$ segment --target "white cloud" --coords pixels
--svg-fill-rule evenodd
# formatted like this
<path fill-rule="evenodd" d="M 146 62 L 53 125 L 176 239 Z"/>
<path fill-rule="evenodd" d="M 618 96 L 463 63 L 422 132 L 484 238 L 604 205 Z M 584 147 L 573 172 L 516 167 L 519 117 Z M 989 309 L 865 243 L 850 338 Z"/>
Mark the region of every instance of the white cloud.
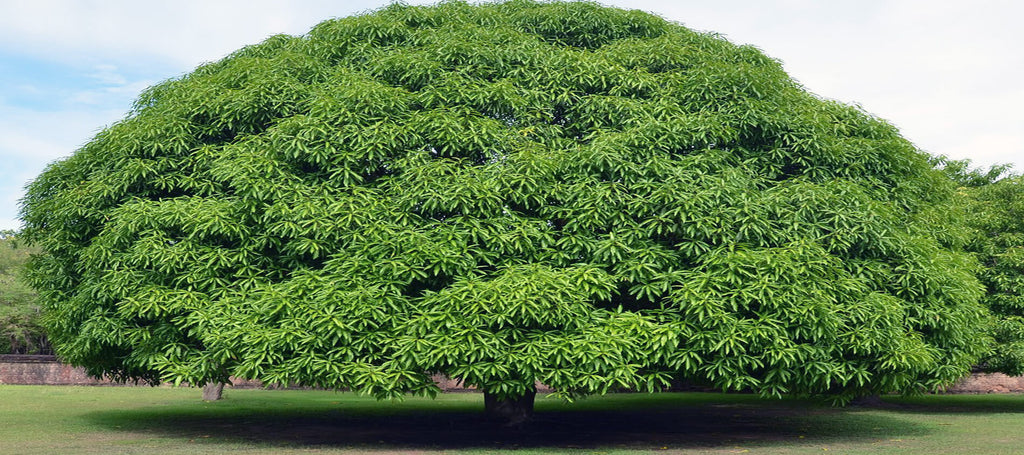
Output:
<path fill-rule="evenodd" d="M 100 64 L 94 66 L 94 71 L 86 75 L 98 83 L 104 85 L 109 85 L 122 86 L 128 83 L 125 77 L 119 73 L 116 65 L 108 64 Z"/>
<path fill-rule="evenodd" d="M 17 119 L 17 123 L 9 122 L 0 123 L 0 159 L 21 158 L 48 161 L 67 155 L 93 135 L 106 123 L 112 122 L 111 112 L 100 113 L 108 118 L 99 118 L 96 112 L 83 111 L 71 112 L 41 112 L 0 106 L 0 117 Z"/>
<path fill-rule="evenodd" d="M 782 60 L 788 73 L 818 95 L 857 105 L 897 125 L 906 137 L 928 152 L 972 159 L 980 165 L 1012 162 L 1024 172 L 1024 106 L 1024 54 L 1017 49 L 1024 40 L 1024 28 L 1018 24 L 1024 13 L 1024 4 L 1008 0 L 983 0 L 975 2 L 940 2 L 916 0 L 819 1 L 807 0 L 686 2 L 634 1 L 612 1 L 612 4 L 662 12 L 663 16 L 695 29 L 716 31 L 739 44 L 754 44 L 769 55 Z"/>
<path fill-rule="evenodd" d="M 20 190 L 18 193 L 8 192 L 6 188 L 0 188 L 0 202 L 0 207 L 5 207 L 2 214 L 0 212 L 0 230 L 17 230 L 21 228 L 21 224 L 20 220 L 16 218 L 15 211 L 18 209 L 14 209 L 10 211 L 6 210 L 6 207 L 18 207 L 18 202 L 20 198 Z"/>
<path fill-rule="evenodd" d="M 1020 157 L 1024 156 L 1024 139 L 1019 135 L 1000 133 L 987 133 L 963 138 L 948 145 L 948 149 L 952 156 L 971 158 L 975 162 L 991 164 L 1002 164 L 1008 162 L 1006 153 L 1007 149 L 1017 151 L 1017 163 L 1020 163 Z M 1018 165 L 1015 170 L 1021 173 L 1024 169 Z"/>
<path fill-rule="evenodd" d="M 29 94 L 39 94 L 43 91 L 38 87 L 34 85 L 28 84 L 17 85 L 16 90 L 22 93 Z"/>
<path fill-rule="evenodd" d="M 103 87 L 75 92 L 67 98 L 71 103 L 101 106 L 109 106 L 113 104 L 124 106 L 129 106 L 131 102 L 145 89 L 158 81 L 143 80 L 132 82 L 124 81 L 123 85 Z"/>
<path fill-rule="evenodd" d="M 52 112 L 42 112 L 0 105 L 0 118 L 17 120 L 15 122 L 0 122 L 0 159 L 5 165 L 0 171 L 0 229 L 14 229 L 21 225 L 17 218 L 17 202 L 22 196 L 24 186 L 50 163 L 67 156 L 86 142 L 104 126 L 121 118 L 123 113 L 111 110 L 87 110 Z"/>

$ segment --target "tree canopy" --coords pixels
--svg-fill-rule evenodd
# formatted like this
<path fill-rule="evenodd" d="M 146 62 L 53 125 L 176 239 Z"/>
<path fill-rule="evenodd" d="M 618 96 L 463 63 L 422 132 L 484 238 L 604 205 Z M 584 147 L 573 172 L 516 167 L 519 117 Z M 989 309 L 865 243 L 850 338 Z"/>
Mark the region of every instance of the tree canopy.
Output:
<path fill-rule="evenodd" d="M 45 301 L 48 325 L 60 356 L 98 376 L 200 384 L 237 377 L 332 388 L 348 387 L 383 397 L 436 391 L 429 374 L 445 373 L 502 400 L 524 397 L 539 380 L 568 398 L 623 387 L 657 391 L 677 379 L 772 396 L 807 393 L 856 394 L 933 389 L 965 375 L 986 341 L 971 325 L 985 315 L 970 258 L 943 248 L 932 229 L 918 229 L 920 214 L 951 196 L 952 187 L 894 127 L 858 108 L 810 95 L 763 52 L 647 14 L 592 4 L 514 0 L 477 6 L 452 1 L 429 7 L 396 4 L 372 13 L 325 21 L 303 36 L 275 36 L 147 90 L 124 120 L 104 130 L 70 157 L 52 164 L 31 184 L 22 206 L 26 234 L 48 252 L 33 263 L 33 281 Z"/>

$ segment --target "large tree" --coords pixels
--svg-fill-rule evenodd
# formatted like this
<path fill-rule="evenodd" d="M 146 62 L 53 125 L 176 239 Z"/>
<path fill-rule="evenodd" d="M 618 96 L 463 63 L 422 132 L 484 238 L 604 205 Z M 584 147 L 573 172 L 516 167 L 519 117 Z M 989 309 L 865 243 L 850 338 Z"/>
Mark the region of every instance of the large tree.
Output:
<path fill-rule="evenodd" d="M 382 397 L 437 391 L 429 375 L 441 372 L 484 390 L 491 409 L 528 413 L 537 380 L 570 397 L 624 387 L 658 391 L 676 378 L 772 396 L 803 393 L 856 394 L 930 389 L 960 378 L 979 357 L 985 337 L 971 326 L 985 315 L 968 257 L 945 250 L 929 229 L 918 229 L 919 213 L 950 196 L 952 188 L 894 127 L 856 108 L 811 95 L 762 52 L 646 14 L 585 3 L 514 1 L 476 6 L 450 1 L 431 7 L 393 5 L 373 13 L 323 22 L 303 36 L 276 36 L 146 91 L 125 119 L 101 132 L 72 156 L 53 164 L 33 182 L 22 205 L 26 233 L 49 253 L 34 263 L 34 282 L 45 299 L 50 331 L 62 357 L 98 376 L 201 384 L 236 377 L 370 392 Z"/>

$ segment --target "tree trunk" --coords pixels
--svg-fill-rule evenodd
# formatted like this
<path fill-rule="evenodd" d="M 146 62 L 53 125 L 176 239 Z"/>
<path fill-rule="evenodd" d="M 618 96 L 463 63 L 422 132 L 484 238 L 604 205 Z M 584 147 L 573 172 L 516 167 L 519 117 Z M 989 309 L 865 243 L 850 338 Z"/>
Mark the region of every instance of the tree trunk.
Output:
<path fill-rule="evenodd" d="M 226 383 L 220 382 L 213 383 L 208 383 L 203 386 L 202 395 L 203 401 L 216 401 L 222 399 L 223 389 Z"/>
<path fill-rule="evenodd" d="M 849 404 L 852 406 L 861 407 L 881 407 L 885 405 L 885 403 L 881 398 L 880 394 L 874 394 L 870 395 L 862 395 L 855 398 L 851 400 Z"/>
<path fill-rule="evenodd" d="M 484 392 L 485 408 L 486 415 L 493 420 L 500 422 L 508 426 L 518 426 L 529 420 L 533 414 L 536 391 L 532 387 L 528 392 L 519 397 L 512 397 L 503 399 L 499 399 L 497 395 L 487 391 Z"/>

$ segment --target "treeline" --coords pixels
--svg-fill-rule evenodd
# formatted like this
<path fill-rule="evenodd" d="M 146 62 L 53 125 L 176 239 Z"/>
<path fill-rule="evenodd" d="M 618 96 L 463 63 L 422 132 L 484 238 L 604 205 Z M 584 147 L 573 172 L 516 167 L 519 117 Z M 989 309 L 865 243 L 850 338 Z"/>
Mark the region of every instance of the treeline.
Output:
<path fill-rule="evenodd" d="M 1013 172 L 1009 165 L 995 165 L 985 169 L 972 167 L 968 160 L 950 160 L 942 157 L 935 160 L 934 164 L 956 183 L 958 188 L 950 213 L 961 221 L 950 227 L 951 237 L 959 239 L 952 243 L 975 256 L 978 262 L 977 277 L 986 289 L 982 301 L 991 311 L 989 329 L 994 343 L 989 355 L 982 359 L 978 369 L 991 372 L 1000 372 L 1016 376 L 1024 374 L 1024 176 Z"/>
<path fill-rule="evenodd" d="M 41 312 L 36 293 L 25 282 L 22 278 L 23 269 L 30 256 L 39 250 L 18 241 L 17 232 L 3 229 L 0 233 L 0 354 L 54 354 L 41 323 Z"/>

